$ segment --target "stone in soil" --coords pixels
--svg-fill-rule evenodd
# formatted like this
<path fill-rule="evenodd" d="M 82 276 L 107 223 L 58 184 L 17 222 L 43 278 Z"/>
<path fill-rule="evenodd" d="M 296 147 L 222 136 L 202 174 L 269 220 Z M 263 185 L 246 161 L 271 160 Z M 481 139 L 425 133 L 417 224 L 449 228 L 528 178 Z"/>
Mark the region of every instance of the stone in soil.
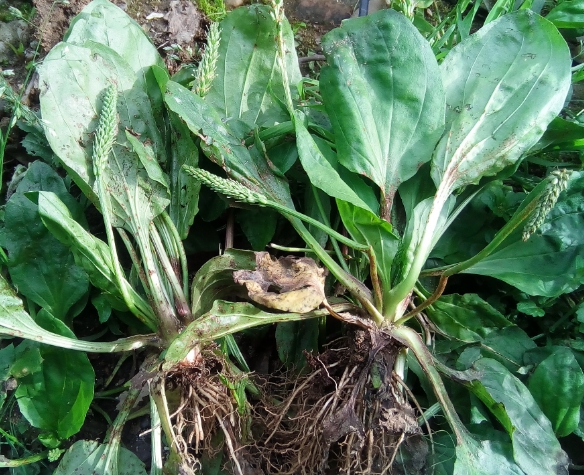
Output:
<path fill-rule="evenodd" d="M 284 0 L 285 10 L 288 17 L 297 19 L 299 21 L 312 22 L 310 23 L 329 25 L 339 25 L 343 19 L 351 17 L 357 0 Z"/>

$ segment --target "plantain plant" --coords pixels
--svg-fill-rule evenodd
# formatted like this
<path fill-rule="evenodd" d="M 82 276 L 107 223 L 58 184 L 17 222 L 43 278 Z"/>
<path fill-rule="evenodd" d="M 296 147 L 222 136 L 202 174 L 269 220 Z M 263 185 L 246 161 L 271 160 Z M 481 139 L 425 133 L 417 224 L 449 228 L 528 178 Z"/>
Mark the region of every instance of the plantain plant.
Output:
<path fill-rule="evenodd" d="M 75 18 L 63 41 L 51 50 L 40 69 L 42 121 L 49 145 L 70 179 L 103 217 L 105 241 L 88 231 L 82 207 L 48 164 L 34 164 L 7 205 L 4 238 L 11 280 L 26 299 L 29 312 L 5 278 L 1 278 L 0 332 L 29 340 L 10 351 L 27 356 L 35 381 L 15 360 L 9 372 L 20 382 L 18 404 L 30 423 L 43 431 L 41 439 L 52 450 L 80 429 L 92 398 L 94 378 L 85 352 L 112 353 L 146 348 L 143 366 L 128 384 L 128 392 L 104 444 L 80 440 L 69 448 L 55 473 L 145 473 L 135 455 L 120 446 L 122 426 L 147 387 L 152 425 L 152 473 L 216 473 L 224 455 L 231 473 L 244 474 L 255 465 L 270 473 L 325 473 L 327 466 L 380 474 L 398 465 L 411 467 L 405 438 L 423 439 L 420 427 L 440 411 L 446 419 L 420 466 L 434 466 L 439 474 L 567 473 L 568 459 L 556 438 L 577 431 L 584 376 L 573 356 L 557 352 L 542 360 L 526 386 L 517 370 L 534 344 L 525 333 L 476 294 L 442 296 L 450 276 L 460 273 L 493 276 L 531 295 L 558 296 L 581 284 L 580 237 L 558 233 L 566 219 L 580 214 L 575 200 L 584 185 L 580 172 L 556 171 L 535 185 L 491 239 L 453 263 L 442 252 L 473 201 L 512 175 L 562 109 L 570 87 L 570 52 L 553 24 L 527 9 L 505 15 L 464 39 L 438 64 L 429 44 L 407 18 L 391 9 L 348 21 L 322 38 L 327 64 L 322 69 L 317 88 L 303 89 L 291 30 L 279 1 L 234 10 L 210 30 L 209 43 L 195 76 L 170 78 L 158 53 L 138 25 L 107 0 L 94 0 Z M 348 365 L 345 360 L 308 367 L 287 395 L 268 394 L 246 377 L 247 366 L 232 335 L 255 326 L 277 324 L 278 344 L 289 340 L 290 322 L 319 322 L 330 315 L 345 324 L 350 348 L 365 335 L 365 355 L 348 377 L 331 371 Z M 206 262 L 190 284 L 185 239 L 203 232 L 194 226 L 202 184 L 227 199 L 251 245 L 259 250 L 273 238 L 277 226 L 291 226 L 306 246 L 308 257 L 274 259 L 267 253 L 230 249 Z M 62 274 L 75 272 L 76 295 L 67 295 L 73 283 L 43 288 L 23 278 L 22 266 L 31 274 L 33 258 L 13 244 L 22 210 L 30 214 L 31 236 L 40 234 L 69 261 Z M 132 317 L 132 326 L 148 332 L 110 342 L 78 341 L 69 327 L 87 300 L 91 283 L 93 304 L 104 322 L 112 312 Z M 277 446 L 300 414 L 294 400 L 309 396 L 317 375 L 326 374 L 335 383 L 313 419 L 312 437 L 295 440 L 285 452 Z M 52 390 L 37 383 L 43 371 L 59 382 L 75 380 L 62 415 L 49 421 L 39 417 L 41 400 Z M 577 375 L 562 400 L 569 413 L 545 405 L 541 385 L 562 363 Z M 271 430 L 252 431 L 246 390 L 277 416 L 259 421 Z M 456 369 L 449 368 L 429 340 L 430 328 L 444 336 Z M 411 381 L 419 381 L 428 410 L 412 409 Z M 459 401 L 472 400 L 470 415 L 451 401 L 453 393 Z M 325 272 L 345 291 L 334 296 Z M 69 368 L 56 375 L 58 357 L 67 358 Z M 47 280 L 47 272 L 39 268 L 32 282 Z M 523 352 L 507 350 L 508 342 L 522 346 Z M 309 452 L 303 464 L 291 459 Z M 163 461 L 163 442 L 171 450 Z"/>

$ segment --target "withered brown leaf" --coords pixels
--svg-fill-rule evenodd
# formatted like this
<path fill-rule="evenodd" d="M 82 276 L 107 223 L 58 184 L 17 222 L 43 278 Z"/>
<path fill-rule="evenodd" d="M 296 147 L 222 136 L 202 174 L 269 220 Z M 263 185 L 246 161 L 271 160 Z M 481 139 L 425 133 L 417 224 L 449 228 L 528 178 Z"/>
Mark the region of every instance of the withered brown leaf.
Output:
<path fill-rule="evenodd" d="M 306 313 L 318 308 L 325 298 L 324 289 L 326 270 L 318 266 L 313 259 L 305 257 L 298 258 L 290 256 L 275 259 L 267 252 L 256 252 L 256 271 L 236 270 L 233 275 L 236 283 L 246 286 L 250 299 L 259 304 L 282 311 L 298 313 Z"/>

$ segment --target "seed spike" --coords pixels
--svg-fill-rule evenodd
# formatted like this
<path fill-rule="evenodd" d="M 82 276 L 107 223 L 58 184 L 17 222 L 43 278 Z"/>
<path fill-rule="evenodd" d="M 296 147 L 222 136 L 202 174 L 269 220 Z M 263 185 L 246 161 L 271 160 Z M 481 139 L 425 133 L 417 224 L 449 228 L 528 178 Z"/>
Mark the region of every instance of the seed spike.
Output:
<path fill-rule="evenodd" d="M 117 132 L 117 120 L 116 116 L 117 104 L 117 91 L 115 86 L 112 84 L 107 87 L 104 98 L 98 125 L 96 131 L 92 158 L 94 171 L 97 177 L 106 165 L 108 157 L 113 146 Z"/>
<path fill-rule="evenodd" d="M 205 170 L 188 166 L 183 166 L 183 169 L 191 176 L 216 192 L 227 196 L 236 200 L 252 204 L 264 205 L 268 205 L 268 199 L 262 194 L 248 188 L 235 180 L 222 178 L 215 175 Z"/>
<path fill-rule="evenodd" d="M 548 183 L 534 211 L 525 225 L 522 238 L 524 242 L 528 240 L 532 234 L 534 234 L 544 222 L 546 217 L 555 205 L 561 192 L 567 188 L 567 183 L 571 173 L 565 169 L 553 171 L 547 178 Z"/>

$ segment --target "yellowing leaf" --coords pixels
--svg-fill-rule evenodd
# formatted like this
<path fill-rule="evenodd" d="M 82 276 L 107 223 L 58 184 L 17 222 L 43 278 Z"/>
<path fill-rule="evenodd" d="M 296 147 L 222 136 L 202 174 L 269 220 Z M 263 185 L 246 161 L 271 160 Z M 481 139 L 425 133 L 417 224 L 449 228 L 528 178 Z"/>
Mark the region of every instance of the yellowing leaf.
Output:
<path fill-rule="evenodd" d="M 304 258 L 284 257 L 274 261 L 268 252 L 257 252 L 256 257 L 256 271 L 250 271 L 244 270 L 233 272 L 235 282 L 246 286 L 251 300 L 267 307 L 288 312 L 305 313 L 314 310 L 322 303 L 325 298 L 324 290 L 325 270 L 318 267 L 314 259 L 303 257 Z"/>

